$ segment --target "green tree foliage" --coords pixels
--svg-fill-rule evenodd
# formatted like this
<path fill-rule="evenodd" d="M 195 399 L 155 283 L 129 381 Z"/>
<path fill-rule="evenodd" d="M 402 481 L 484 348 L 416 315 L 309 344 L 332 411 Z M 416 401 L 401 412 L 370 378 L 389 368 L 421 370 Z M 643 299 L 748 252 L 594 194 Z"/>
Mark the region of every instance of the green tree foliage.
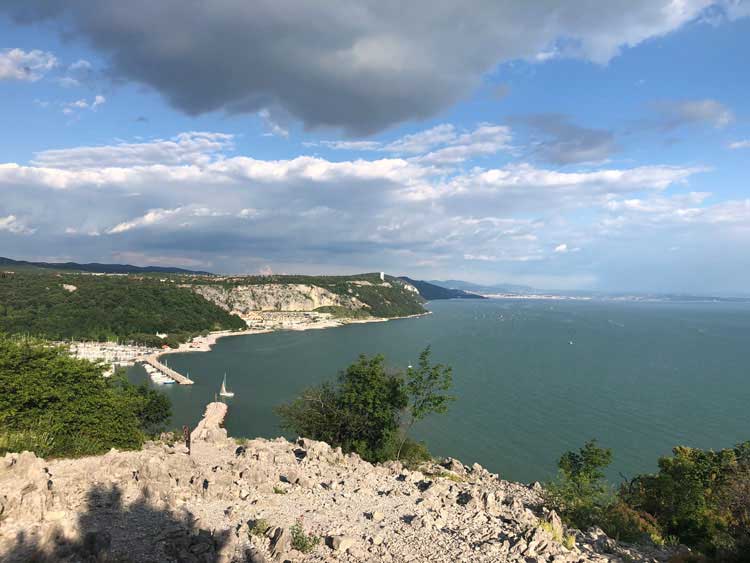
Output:
<path fill-rule="evenodd" d="M 685 447 L 674 447 L 673 455 L 659 459 L 659 470 L 656 474 L 640 475 L 621 488 L 620 496 L 633 508 L 653 515 L 667 534 L 675 536 L 683 543 L 719 560 L 736 560 L 750 561 L 750 451 L 750 441 L 731 448 L 718 451 L 709 451 Z M 739 558 L 742 553 L 746 554 L 744 559 Z"/>
<path fill-rule="evenodd" d="M 577 452 L 566 452 L 559 461 L 560 475 L 557 480 L 547 485 L 547 502 L 571 525 L 581 528 L 597 525 L 612 537 L 625 541 L 636 542 L 650 541 L 657 544 L 675 541 L 685 544 L 715 562 L 750 562 L 750 441 L 717 452 L 685 447 L 675 447 L 672 455 L 658 460 L 658 473 L 640 475 L 621 486 L 617 495 L 613 495 L 604 478 L 603 470 L 611 461 L 611 452 L 590 441 Z"/>
<path fill-rule="evenodd" d="M 431 414 L 441 414 L 446 412 L 451 401 L 456 398 L 446 393 L 452 387 L 452 368 L 441 364 L 430 364 L 431 348 L 428 346 L 421 352 L 417 368 L 409 367 L 406 374 L 406 387 L 409 398 L 406 426 L 395 459 L 399 459 L 408 435 L 414 424 Z"/>
<path fill-rule="evenodd" d="M 357 453 L 367 460 L 378 461 L 384 459 L 385 449 L 399 428 L 399 412 L 407 406 L 407 397 L 403 382 L 399 375 L 386 372 L 383 356 L 368 357 L 362 354 L 357 361 L 340 374 L 335 384 L 327 382 L 304 391 L 302 395 L 291 403 L 279 406 L 276 410 L 282 419 L 284 428 L 310 438 L 325 441 L 334 446 L 341 446 L 344 451 Z"/>
<path fill-rule="evenodd" d="M 171 414 L 168 399 L 154 391 L 132 385 L 120 377 L 103 378 L 101 365 L 69 357 L 65 350 L 31 339 L 10 337 L 0 333 L 0 433 L 0 450 L 7 451 L 24 447 L 46 456 L 71 456 L 101 453 L 111 448 L 130 449 L 140 447 L 145 437 L 163 426 Z"/>
<path fill-rule="evenodd" d="M 557 480 L 547 485 L 547 502 L 560 513 L 561 517 L 574 526 L 583 529 L 600 523 L 613 498 L 612 490 L 605 480 L 603 471 L 612 461 L 612 450 L 599 447 L 595 440 L 591 440 L 576 452 L 570 451 L 563 454 L 558 463 L 559 473 Z"/>
<path fill-rule="evenodd" d="M 444 412 L 450 397 L 441 394 L 450 386 L 450 368 L 429 365 L 429 349 L 422 353 L 419 369 L 410 371 L 407 379 L 401 372 L 390 372 L 386 370 L 383 356 L 368 357 L 364 355 L 340 374 L 335 382 L 327 382 L 304 391 L 301 396 L 290 403 L 276 407 L 284 428 L 299 435 L 326 442 L 347 452 L 356 452 L 365 459 L 375 462 L 396 458 L 400 453 L 411 460 L 422 459 L 428 456 L 425 446 L 404 438 L 402 431 L 402 418 L 407 415 L 412 420 L 418 420 L 433 412 Z"/>
<path fill-rule="evenodd" d="M 52 274 L 46 273 L 18 273 L 0 279 L 0 331 L 32 335 L 54 340 L 74 339 L 103 341 L 118 339 L 154 345 L 162 344 L 155 332 L 169 333 L 170 337 L 168 344 L 174 345 L 206 330 L 240 329 L 245 327 L 245 322 L 179 284 L 146 276 L 97 276 L 74 274 Z M 67 291 L 63 285 L 76 286 L 74 291 Z"/>

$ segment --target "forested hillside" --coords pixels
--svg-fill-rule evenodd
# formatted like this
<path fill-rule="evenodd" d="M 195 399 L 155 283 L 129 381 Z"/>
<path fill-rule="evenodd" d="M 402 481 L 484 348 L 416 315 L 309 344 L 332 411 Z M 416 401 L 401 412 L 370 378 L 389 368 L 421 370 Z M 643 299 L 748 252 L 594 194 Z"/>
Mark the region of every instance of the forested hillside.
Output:
<path fill-rule="evenodd" d="M 182 340 L 204 331 L 228 329 L 240 329 L 246 326 L 243 320 L 230 314 L 186 288 L 170 281 L 163 282 L 156 278 L 124 276 L 96 276 L 75 274 L 16 273 L 0 276 L 0 331 L 29 334 L 50 339 L 88 339 L 92 340 L 131 339 L 141 342 L 155 341 L 155 332 L 163 332 Z"/>
<path fill-rule="evenodd" d="M 246 328 L 245 321 L 191 289 L 197 286 L 216 286 L 229 289 L 244 286 L 275 286 L 282 284 L 303 284 L 320 287 L 360 304 L 345 314 L 339 311 L 337 316 L 354 316 L 396 317 L 424 313 L 423 300 L 415 290 L 400 280 L 388 277 L 383 282 L 377 273 L 357 276 L 249 276 L 227 277 L 201 276 L 98 275 L 34 270 L 0 274 L 0 331 L 32 335 L 55 340 L 67 339 L 98 340 L 121 339 L 150 344 L 162 344 L 156 333 L 169 333 L 169 342 L 184 341 L 201 332 Z"/>
<path fill-rule="evenodd" d="M 416 287 L 422 297 L 428 300 L 461 299 L 485 299 L 484 296 L 459 289 L 449 288 L 419 280 L 415 280 L 402 275 L 401 279 Z"/>
<path fill-rule="evenodd" d="M 174 267 L 150 266 L 143 267 L 125 264 L 82 263 L 70 262 L 61 263 L 55 262 L 32 262 L 0 257 L 0 268 L 13 271 L 36 271 L 43 270 L 100 273 L 134 274 L 153 273 L 191 274 L 210 275 L 204 271 L 197 271 Z"/>

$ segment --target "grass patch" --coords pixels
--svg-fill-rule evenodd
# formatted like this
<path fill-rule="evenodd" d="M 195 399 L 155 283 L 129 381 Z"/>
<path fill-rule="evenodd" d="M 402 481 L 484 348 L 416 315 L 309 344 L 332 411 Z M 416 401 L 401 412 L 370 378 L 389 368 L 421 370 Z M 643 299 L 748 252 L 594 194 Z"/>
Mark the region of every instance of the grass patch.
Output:
<path fill-rule="evenodd" d="M 248 522 L 249 531 L 250 535 L 259 537 L 264 536 L 271 526 L 268 521 L 262 518 L 258 518 L 249 523 Z"/>

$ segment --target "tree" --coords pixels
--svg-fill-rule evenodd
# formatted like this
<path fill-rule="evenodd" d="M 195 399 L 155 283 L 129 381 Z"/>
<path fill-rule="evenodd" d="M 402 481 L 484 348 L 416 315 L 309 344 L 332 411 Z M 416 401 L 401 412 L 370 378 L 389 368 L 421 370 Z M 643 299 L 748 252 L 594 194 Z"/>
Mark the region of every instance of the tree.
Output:
<path fill-rule="evenodd" d="M 335 384 L 327 383 L 308 389 L 297 399 L 276 409 L 282 420 L 282 428 L 313 439 L 326 441 L 333 446 L 340 446 L 344 451 L 357 453 L 369 461 L 382 461 L 387 458 L 388 446 L 392 443 L 399 426 L 399 414 L 409 403 L 403 379 L 399 374 L 386 372 L 383 355 L 371 357 L 360 355 L 359 360 L 340 373 Z"/>
<path fill-rule="evenodd" d="M 612 505 L 613 495 L 611 489 L 604 479 L 603 469 L 612 462 L 612 451 L 598 446 L 596 440 L 590 440 L 576 452 L 571 450 L 563 454 L 558 462 L 559 474 L 557 480 L 547 485 L 547 502 L 560 513 L 565 520 L 576 527 L 584 529 L 593 525 L 600 525 L 608 508 Z"/>
<path fill-rule="evenodd" d="M 659 473 L 638 476 L 622 489 L 620 495 L 629 505 L 653 515 L 668 534 L 678 537 L 681 542 L 721 561 L 750 561 L 748 557 L 742 558 L 750 544 L 750 449 L 750 441 L 731 448 L 715 451 L 680 446 L 673 449 L 673 455 L 659 458 Z"/>
<path fill-rule="evenodd" d="M 445 393 L 452 387 L 452 368 L 441 364 L 431 365 L 430 360 L 431 348 L 429 345 L 421 352 L 417 369 L 408 366 L 406 377 L 406 387 L 409 398 L 407 413 L 408 420 L 403 431 L 396 456 L 396 460 L 400 458 L 402 449 L 414 424 L 431 414 L 441 414 L 446 412 L 451 401 L 456 398 Z"/>
<path fill-rule="evenodd" d="M 69 456 L 98 454 L 114 447 L 121 449 L 133 449 L 141 446 L 147 435 L 169 418 L 168 399 L 151 390 L 141 390 L 119 377 L 103 378 L 103 365 L 70 357 L 65 349 L 34 339 L 8 337 L 0 333 L 0 452 L 29 449 L 43 456 Z"/>

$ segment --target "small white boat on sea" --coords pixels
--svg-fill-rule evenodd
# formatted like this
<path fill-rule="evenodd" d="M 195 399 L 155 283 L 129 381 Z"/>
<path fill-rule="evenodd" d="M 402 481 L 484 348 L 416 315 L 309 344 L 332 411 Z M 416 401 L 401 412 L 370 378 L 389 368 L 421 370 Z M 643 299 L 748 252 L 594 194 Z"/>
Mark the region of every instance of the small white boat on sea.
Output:
<path fill-rule="evenodd" d="M 220 396 L 225 397 L 232 397 L 234 396 L 234 392 L 229 391 L 226 386 L 226 374 L 225 372 L 224 377 L 219 394 Z"/>

